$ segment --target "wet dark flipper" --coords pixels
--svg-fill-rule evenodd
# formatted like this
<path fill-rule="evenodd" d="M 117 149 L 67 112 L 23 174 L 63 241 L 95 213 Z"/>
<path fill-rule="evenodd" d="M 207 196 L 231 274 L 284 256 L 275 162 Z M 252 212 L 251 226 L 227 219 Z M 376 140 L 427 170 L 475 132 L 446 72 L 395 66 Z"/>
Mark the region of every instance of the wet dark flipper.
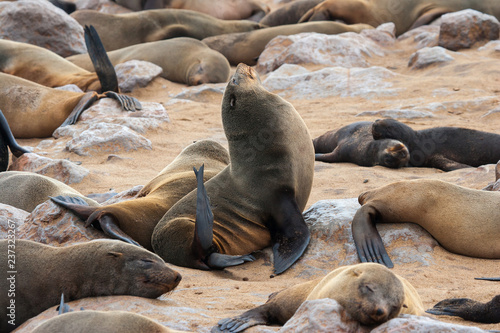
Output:
<path fill-rule="evenodd" d="M 481 277 L 477 278 L 474 279 L 478 280 L 494 281 L 500 281 L 500 277 Z"/>
<path fill-rule="evenodd" d="M 94 27 L 92 26 L 85 26 L 85 41 L 89 56 L 92 62 L 97 75 L 101 83 L 102 91 L 109 91 L 118 92 L 118 82 L 116 72 L 106 52 L 101 40 Z"/>
<path fill-rule="evenodd" d="M 211 253 L 208 257 L 207 264 L 210 268 L 215 269 L 224 269 L 224 268 L 238 265 L 242 264 L 246 262 L 254 261 L 256 259 L 251 255 L 229 255 L 217 253 Z"/>
<path fill-rule="evenodd" d="M 281 274 L 291 266 L 302 255 L 309 243 L 310 239 L 310 231 L 304 220 L 303 216 L 292 194 L 288 192 L 284 192 L 279 194 L 275 203 L 274 208 L 273 220 L 268 226 L 273 244 L 272 248 L 274 257 L 274 274 Z"/>
<path fill-rule="evenodd" d="M 376 221 L 379 217 L 379 214 L 375 208 L 369 205 L 363 205 L 356 213 L 352 222 L 352 233 L 356 249 L 358 253 L 358 256 L 361 262 L 373 262 L 383 264 L 390 268 L 394 267 L 392 262 L 386 251 L 379 233 L 375 226 Z"/>
<path fill-rule="evenodd" d="M 265 325 L 269 323 L 269 321 L 265 314 L 269 311 L 262 309 L 269 306 L 265 304 L 260 306 L 253 309 L 247 311 L 240 315 L 236 317 L 223 319 L 219 321 L 217 325 L 211 331 L 212 333 L 221 332 L 229 332 L 234 333 L 241 332 L 245 330 L 250 327 L 258 325 Z"/>
<path fill-rule="evenodd" d="M 489 303 L 483 303 L 470 299 L 466 298 L 446 299 L 437 303 L 432 309 L 425 310 L 427 312 L 436 315 L 440 315 L 457 316 L 469 321 L 484 323 L 500 323 L 500 295 L 496 295 Z"/>
<path fill-rule="evenodd" d="M 139 110 L 143 109 L 141 104 L 137 99 L 133 97 L 120 94 L 110 91 L 104 93 L 105 96 L 116 99 L 124 110 L 133 112 Z"/>
<path fill-rule="evenodd" d="M 113 216 L 107 214 L 103 214 L 95 221 L 90 222 L 93 224 L 98 223 L 102 231 L 108 236 L 115 239 L 121 240 L 127 243 L 141 247 L 143 247 L 128 235 L 120 229 Z M 91 224 L 87 222 L 87 225 Z"/>
<path fill-rule="evenodd" d="M 71 113 L 67 118 L 60 126 L 61 127 L 69 125 L 74 125 L 77 121 L 82 113 L 84 111 L 90 107 L 94 102 L 98 100 L 98 94 L 95 92 L 87 92 L 80 100 Z"/>
<path fill-rule="evenodd" d="M 207 258 L 213 250 L 212 246 L 213 244 L 213 214 L 211 209 L 209 199 L 203 182 L 204 166 L 203 164 L 197 171 L 193 166 L 197 181 L 196 219 L 194 239 L 192 247 L 194 255 L 201 259 Z"/>
<path fill-rule="evenodd" d="M 65 208 L 69 210 L 76 216 L 85 222 L 92 213 L 99 207 L 90 207 L 83 199 L 78 197 L 64 196 L 58 196 L 56 197 L 50 197 L 51 200 L 58 205 Z"/>
<path fill-rule="evenodd" d="M 16 141 L 13 135 L 7 120 L 0 109 L 0 134 L 2 143 L 4 146 L 8 146 L 11 152 L 14 156 L 19 157 L 25 153 L 28 153 L 29 151 L 20 146 Z"/>

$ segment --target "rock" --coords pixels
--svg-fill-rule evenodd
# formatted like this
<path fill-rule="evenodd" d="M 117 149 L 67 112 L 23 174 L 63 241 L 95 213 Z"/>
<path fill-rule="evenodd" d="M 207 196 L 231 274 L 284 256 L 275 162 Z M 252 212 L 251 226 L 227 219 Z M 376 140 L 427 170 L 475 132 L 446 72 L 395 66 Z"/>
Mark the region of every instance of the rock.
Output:
<path fill-rule="evenodd" d="M 442 20 L 440 28 L 439 41 L 439 46 L 455 51 L 464 48 L 469 48 L 479 43 L 483 44 L 490 40 L 495 40 L 499 38 L 500 25 L 497 19 L 493 16 L 470 9 L 457 12 L 446 14 L 441 17 Z"/>
<path fill-rule="evenodd" d="M 18 228 L 18 239 L 26 239 L 55 246 L 65 246 L 73 244 L 77 242 L 89 241 L 94 239 L 107 238 L 103 232 L 92 227 L 86 228 L 80 219 L 65 209 L 58 206 L 49 200 L 36 207 L 26 219 L 24 224 Z"/>
<path fill-rule="evenodd" d="M 396 318 L 390 320 L 372 330 L 371 333 L 425 333 L 429 332 L 452 333 L 464 333 L 487 332 L 476 327 L 447 323 L 423 316 L 416 316 L 403 314 Z"/>
<path fill-rule="evenodd" d="M 431 47 L 438 46 L 439 34 L 440 29 L 439 26 L 431 25 L 425 25 L 420 27 L 410 30 L 403 34 L 398 37 L 397 41 L 410 40 L 416 43 L 416 49 L 421 49 L 425 47 Z"/>
<path fill-rule="evenodd" d="M 23 225 L 25 220 L 30 213 L 12 206 L 0 203 L 0 239 L 12 239 L 12 237 L 19 238 L 18 231 L 19 227 Z"/>
<path fill-rule="evenodd" d="M 258 63 L 256 67 L 258 72 L 264 74 L 275 70 L 284 64 L 315 64 L 329 66 L 336 66 L 348 68 L 359 67 L 370 67 L 368 59 L 374 56 L 382 56 L 385 54 L 381 46 L 372 39 L 365 36 L 370 34 L 375 39 L 382 39 L 381 34 L 387 35 L 386 32 L 378 31 L 364 34 L 358 34 L 353 32 L 349 32 L 336 35 L 328 35 L 316 33 L 304 33 L 287 36 L 278 36 L 271 40 L 259 57 Z"/>
<path fill-rule="evenodd" d="M 38 46 L 47 48 L 63 57 L 86 52 L 83 29 L 78 22 L 68 15 L 62 10 L 45 1 L 31 0 L 22 0 L 15 2 L 0 2 L 0 38 L 33 44 Z"/>
<path fill-rule="evenodd" d="M 500 161 L 498 161 L 497 165 L 496 163 L 495 174 L 495 182 L 490 183 L 482 190 L 495 191 L 500 191 Z"/>
<path fill-rule="evenodd" d="M 79 183 L 89 174 L 90 171 L 68 160 L 60 159 L 53 159 L 45 157 L 32 153 L 24 153 L 21 157 L 14 159 L 12 163 L 9 167 L 9 171 L 23 171 L 32 172 L 50 177 L 58 180 L 66 184 Z"/>
<path fill-rule="evenodd" d="M 132 60 L 117 65 L 115 68 L 119 84 L 120 91 L 124 93 L 133 91 L 137 87 L 144 87 L 151 81 L 158 76 L 163 72 L 162 68 L 152 63 L 145 61 L 136 60 Z"/>
<path fill-rule="evenodd" d="M 358 322 L 354 320 L 347 314 L 342 306 L 336 301 L 332 299 L 327 298 L 323 299 L 311 300 L 306 301 L 298 308 L 296 312 L 285 324 L 278 332 L 283 333 L 313 333 L 348 332 L 357 333 L 370 332 L 370 328 L 361 326 Z"/>
<path fill-rule="evenodd" d="M 84 93 L 83 92 L 77 85 L 73 84 L 70 84 L 59 87 L 56 87 L 55 89 L 67 91 L 71 91 L 80 93 Z"/>
<path fill-rule="evenodd" d="M 173 99 L 182 100 L 188 100 L 201 103 L 214 102 L 219 103 L 222 98 L 223 94 L 225 90 L 226 83 L 221 84 L 204 84 L 199 86 L 195 86 L 183 89 L 181 93 L 179 93 L 173 97 Z"/>
<path fill-rule="evenodd" d="M 141 149 L 139 148 L 152 150 L 151 141 L 127 127 L 122 125 L 106 123 L 96 123 L 89 126 L 89 128 L 76 136 L 66 144 L 66 149 L 79 155 L 86 156 L 90 156 L 94 153 L 115 153 L 121 151 L 127 151 Z"/>
<path fill-rule="evenodd" d="M 322 98 L 334 96 L 347 97 L 359 96 L 365 98 L 371 98 L 377 96 L 386 96 L 397 95 L 399 88 L 392 88 L 393 84 L 385 80 L 399 75 L 385 68 L 375 66 L 367 68 L 354 68 L 328 67 L 312 72 L 298 65 L 285 64 L 275 71 L 268 74 L 263 81 L 263 85 L 269 90 L 274 92 L 287 99 L 309 99 Z"/>
<path fill-rule="evenodd" d="M 439 46 L 434 47 L 426 47 L 419 50 L 411 55 L 408 65 L 410 67 L 413 69 L 422 69 L 434 64 L 441 63 L 447 63 L 455 59 L 447 53 L 445 49 Z"/>
<path fill-rule="evenodd" d="M 394 45 L 396 39 L 395 38 L 396 31 L 395 24 L 390 22 L 379 25 L 376 29 L 367 29 L 360 31 L 360 35 L 371 39 L 377 43 L 382 46 L 390 46 Z"/>
<path fill-rule="evenodd" d="M 111 204 L 136 198 L 138 193 L 142 190 L 143 186 L 144 185 L 137 185 L 129 189 L 121 192 L 115 195 L 103 203 L 103 205 L 109 205 Z"/>

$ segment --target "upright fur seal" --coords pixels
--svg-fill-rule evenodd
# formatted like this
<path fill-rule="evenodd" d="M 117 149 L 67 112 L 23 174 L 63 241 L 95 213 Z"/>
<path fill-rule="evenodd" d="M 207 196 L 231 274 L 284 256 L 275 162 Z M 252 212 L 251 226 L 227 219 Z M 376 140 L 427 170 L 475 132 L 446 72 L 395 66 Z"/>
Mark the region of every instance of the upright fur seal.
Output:
<path fill-rule="evenodd" d="M 250 31 L 261 28 L 259 24 L 251 21 L 225 20 L 220 20 L 208 15 L 193 11 L 176 9 L 158 9 L 124 14 L 107 14 L 91 10 L 79 10 L 70 15 L 82 25 L 93 25 L 98 32 L 107 51 L 111 51 L 136 44 L 178 37 L 191 37 L 199 40 L 211 36 L 228 33 Z"/>
<path fill-rule="evenodd" d="M 359 258 L 363 262 L 369 261 L 382 263 L 389 267 L 394 266 L 385 249 L 380 236 L 375 226 L 376 223 L 387 223 L 410 222 L 418 224 L 425 229 L 446 249 L 451 252 L 478 258 L 500 259 L 500 209 L 500 192 L 494 192 L 470 189 L 438 180 L 419 179 L 419 180 L 400 181 L 360 194 L 358 201 L 362 206 L 355 214 L 352 224 L 352 232 Z"/>
<path fill-rule="evenodd" d="M 492 298 L 489 302 L 483 303 L 467 298 L 460 298 L 446 299 L 437 303 L 432 309 L 425 310 L 427 312 L 436 315 L 440 315 L 457 316 L 463 318 L 464 320 L 482 323 L 500 323 L 500 294 Z"/>
<path fill-rule="evenodd" d="M 429 23 L 438 18 L 444 14 L 470 8 L 500 18 L 500 2 L 492 0 L 415 0 L 409 1 L 387 0 L 326 0 L 309 10 L 298 22 L 314 21 L 335 20 L 343 21 L 348 24 L 365 23 L 376 27 L 381 24 L 389 22 L 393 22 L 396 27 L 396 35 L 400 35 L 407 31 Z"/>
<path fill-rule="evenodd" d="M 216 1 L 208 0 L 128 0 L 112 0 L 122 6 L 130 9 L 136 11 L 147 9 L 156 9 L 167 8 L 191 10 L 204 13 L 219 19 L 228 20 L 239 20 L 246 19 L 258 21 L 270 10 L 267 6 L 255 0 L 218 0 Z"/>
<path fill-rule="evenodd" d="M 207 83 L 216 83 L 227 82 L 230 72 L 230 66 L 228 61 L 223 55 L 216 51 L 211 49 L 205 44 L 195 38 L 180 37 L 166 40 L 138 44 L 112 51 L 107 53 L 113 66 L 131 60 L 141 60 L 150 62 L 162 67 L 163 71 L 161 75 L 164 78 L 171 81 L 192 85 L 197 85 Z M 72 55 L 66 59 L 78 66 L 89 71 L 93 71 L 93 66 L 90 57 L 86 54 Z"/>
<path fill-rule="evenodd" d="M 371 263 L 360 264 L 340 267 L 334 270 L 324 277 L 296 285 L 270 295 L 267 302 L 236 317 L 220 320 L 217 329 L 224 332 L 240 332 L 252 326 L 259 325 L 285 324 L 289 320 L 304 301 L 326 298 L 334 299 L 341 305 L 352 318 L 364 325 L 379 325 L 397 316 L 401 313 L 419 315 L 423 314 L 423 304 L 418 294 L 412 285 L 405 279 L 393 273 L 382 265 Z"/>
<path fill-rule="evenodd" d="M 6 204 L 29 212 L 33 211 L 38 205 L 48 200 L 52 196 L 70 196 L 79 198 L 91 206 L 98 206 L 98 202 L 86 197 L 71 187 L 55 179 L 42 175 L 30 172 L 16 171 L 7 171 L 0 173 L 0 203 Z"/>
<path fill-rule="evenodd" d="M 398 168 L 406 166 L 410 158 L 409 152 L 406 146 L 399 141 L 390 139 L 382 140 L 374 140 L 372 136 L 371 130 L 373 122 L 365 121 L 353 123 L 338 129 L 329 131 L 313 140 L 315 151 L 315 160 L 320 161 L 333 163 L 338 162 L 351 162 L 363 166 L 370 166 L 379 165 L 394 168 Z"/>
<path fill-rule="evenodd" d="M 0 172 L 7 170 L 9 163 L 9 149 L 14 156 L 19 157 L 23 155 L 24 153 L 28 153 L 29 151 L 19 145 L 15 139 L 13 135 L 7 120 L 0 109 Z"/>
<path fill-rule="evenodd" d="M 372 126 L 372 134 L 375 139 L 392 139 L 401 141 L 407 146 L 410 152 L 410 166 L 423 167 L 433 167 L 448 171 L 474 166 L 475 167 L 487 164 L 492 164 L 497 163 L 500 159 L 500 135 L 471 129 L 454 127 L 440 127 L 432 128 L 416 131 L 405 124 L 392 119 L 382 119 L 374 122 Z"/>
<path fill-rule="evenodd" d="M 209 37 L 201 40 L 211 48 L 223 54 L 229 61 L 231 65 L 236 65 L 241 62 L 250 65 L 255 65 L 260 55 L 269 41 L 279 35 L 291 35 L 306 32 L 316 32 L 326 34 L 337 34 L 345 32 L 359 32 L 364 29 L 372 29 L 372 27 L 365 24 L 349 25 L 337 22 L 312 22 L 308 23 L 284 25 L 247 32 L 226 34 Z"/>
<path fill-rule="evenodd" d="M 151 241 L 151 236 L 156 225 L 163 216 L 177 201 L 196 188 L 196 180 L 192 173 L 192 166 L 205 164 L 205 181 L 215 176 L 229 164 L 229 157 L 226 149 L 217 142 L 210 140 L 201 140 L 188 146 L 166 167 L 154 178 L 144 186 L 135 199 L 104 206 L 90 207 L 72 203 L 67 196 L 52 198 L 54 202 L 69 209 L 86 222 L 86 226 L 95 225 L 110 237 L 119 239 L 134 244 L 138 243 L 147 249 L 152 250 Z"/>
<path fill-rule="evenodd" d="M 10 238 L 5 240 L 0 240 L 0 258 L 5 265 L 0 280 L 0 290 L 4 296 L 0 298 L 0 332 L 9 332 L 30 318 L 50 307 L 58 304 L 62 292 L 69 301 L 93 296 L 130 295 L 151 298 L 155 298 L 175 288 L 181 280 L 180 274 L 167 267 L 162 259 L 156 255 L 142 248 L 114 240 L 97 240 L 59 248 L 49 246 L 26 240 Z M 9 316 L 12 308 L 15 308 L 13 316 Z"/>
<path fill-rule="evenodd" d="M 266 91 L 254 69 L 240 63 L 227 86 L 222 100 L 222 120 L 229 147 L 230 165 L 204 184 L 202 180 L 203 168 L 197 171 L 198 189 L 190 193 L 175 204 L 163 217 L 153 231 L 152 242 L 154 251 L 166 261 L 177 265 L 201 269 L 222 268 L 239 264 L 251 258 L 245 255 L 268 246 L 273 245 L 275 273 L 280 274 L 293 264 L 302 254 L 309 242 L 310 234 L 302 214 L 311 190 L 314 170 L 314 153 L 311 137 L 304 122 L 293 106 L 277 95 Z"/>

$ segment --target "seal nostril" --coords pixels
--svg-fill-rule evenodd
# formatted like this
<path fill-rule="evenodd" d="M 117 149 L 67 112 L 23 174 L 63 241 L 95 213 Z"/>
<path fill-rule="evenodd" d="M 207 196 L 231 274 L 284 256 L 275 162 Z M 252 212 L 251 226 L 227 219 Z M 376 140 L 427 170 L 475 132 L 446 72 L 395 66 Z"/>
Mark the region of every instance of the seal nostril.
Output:
<path fill-rule="evenodd" d="M 176 283 L 181 281 L 182 279 L 182 278 L 181 274 L 177 273 L 175 280 Z"/>
<path fill-rule="evenodd" d="M 377 317 L 378 316 L 382 316 L 384 314 L 384 310 L 380 308 L 378 308 L 376 312 Z"/>

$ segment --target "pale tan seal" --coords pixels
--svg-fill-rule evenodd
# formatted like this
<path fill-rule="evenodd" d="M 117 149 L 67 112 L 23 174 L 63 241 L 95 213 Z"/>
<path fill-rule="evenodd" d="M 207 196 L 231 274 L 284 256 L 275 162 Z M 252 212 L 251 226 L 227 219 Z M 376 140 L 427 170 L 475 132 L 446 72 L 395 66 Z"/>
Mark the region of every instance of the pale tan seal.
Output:
<path fill-rule="evenodd" d="M 360 194 L 358 201 L 362 206 L 355 214 L 352 224 L 352 234 L 361 262 L 369 261 L 382 263 L 390 267 L 394 266 L 385 249 L 381 238 L 375 226 L 376 223 L 389 223 L 410 222 L 418 224 L 425 229 L 446 249 L 451 252 L 478 258 L 500 259 L 500 209 L 500 192 L 494 192 L 470 189 L 438 180 L 421 179 L 417 180 L 400 181 Z"/>
<path fill-rule="evenodd" d="M 77 197 L 81 199 L 91 206 L 98 206 L 98 202 L 86 197 L 76 190 L 65 184 L 55 179 L 42 175 L 30 172 L 15 171 L 0 172 L 0 203 L 6 204 L 29 212 L 33 211 L 36 206 L 48 200 L 52 196 L 57 196 L 61 195 L 68 196 Z"/>
<path fill-rule="evenodd" d="M 97 225 L 106 235 L 134 244 L 139 244 L 147 249 L 152 250 L 151 241 L 151 236 L 156 225 L 163 216 L 177 201 L 196 188 L 196 181 L 192 171 L 193 165 L 205 164 L 205 181 L 211 179 L 227 166 L 229 162 L 229 157 L 226 149 L 217 142 L 210 140 L 201 140 L 188 146 L 166 167 L 154 178 L 145 185 L 135 199 L 97 207 L 91 207 L 74 204 L 69 195 L 52 198 L 54 202 L 69 209 L 86 222 L 86 226 Z"/>
<path fill-rule="evenodd" d="M 228 20 L 241 20 L 246 19 L 255 21 L 259 21 L 265 14 L 269 12 L 269 7 L 261 2 L 254 0 L 218 0 L 216 1 L 210 0 L 130 0 L 112 0 L 122 6 L 130 9 L 136 11 L 147 9 L 149 10 L 154 9 L 169 8 L 191 10 L 204 13 L 219 19 Z"/>
<path fill-rule="evenodd" d="M 270 40 L 280 35 L 292 35 L 305 32 L 316 32 L 326 34 L 337 34 L 347 32 L 359 32 L 364 29 L 370 29 L 374 28 L 365 24 L 348 25 L 337 22 L 310 22 L 306 23 L 284 25 L 266 28 L 249 32 L 227 34 L 209 37 L 201 40 L 211 48 L 223 54 L 229 61 L 231 65 L 236 65 L 241 62 L 250 65 L 255 65 L 260 55 Z"/>
<path fill-rule="evenodd" d="M 365 23 L 376 27 L 381 24 L 389 22 L 393 22 L 396 27 L 396 36 L 414 28 L 430 23 L 444 14 L 470 8 L 500 18 L 500 2 L 493 0 L 414 0 L 410 1 L 390 0 L 326 0 L 311 9 L 298 22 L 314 21 L 335 20 L 342 21 L 348 24 Z"/>
<path fill-rule="evenodd" d="M 268 301 L 262 305 L 247 311 L 237 317 L 220 320 L 217 328 L 224 332 L 240 332 L 251 326 L 277 324 L 282 325 L 291 318 L 299 307 L 305 301 L 326 298 L 335 299 L 353 319 L 364 325 L 378 325 L 396 317 L 401 313 L 419 315 L 423 315 L 423 304 L 416 290 L 406 279 L 393 273 L 383 265 L 371 263 L 360 264 L 340 267 L 334 270 L 324 277 L 296 285 L 270 295 Z"/>
<path fill-rule="evenodd" d="M 314 154 L 311 137 L 304 122 L 293 106 L 277 95 L 265 90 L 256 72 L 250 67 L 240 63 L 226 88 L 222 103 L 222 120 L 229 147 L 230 165 L 203 185 L 203 169 L 196 171 L 198 183 L 197 190 L 190 193 L 175 204 L 163 217 L 153 231 L 152 242 L 154 251 L 166 261 L 177 265 L 201 269 L 221 268 L 239 264 L 252 259 L 246 254 L 273 245 L 275 272 L 279 274 L 288 268 L 301 256 L 309 241 L 310 234 L 302 214 L 311 190 L 314 170 Z"/>
<path fill-rule="evenodd" d="M 90 10 L 80 10 L 70 14 L 82 25 L 93 25 L 98 32 L 107 51 L 111 51 L 136 44 L 178 37 L 191 37 L 200 40 L 207 37 L 222 34 L 237 32 L 252 31 L 261 27 L 258 23 L 242 20 L 221 20 L 205 14 L 189 10 L 173 9 L 158 9 L 122 14 L 107 14 Z"/>
<path fill-rule="evenodd" d="M 207 83 L 216 83 L 227 82 L 230 72 L 230 66 L 228 61 L 223 55 L 216 51 L 211 49 L 205 44 L 195 38 L 180 37 L 166 40 L 138 44 L 112 51 L 107 53 L 113 66 L 131 60 L 139 60 L 151 62 L 161 67 L 163 71 L 160 76 L 170 81 L 182 83 L 190 85 L 197 85 Z M 90 57 L 86 54 L 72 55 L 66 59 L 78 66 L 89 71 L 94 71 Z"/>
<path fill-rule="evenodd" d="M 12 265 L 9 269 L 3 269 L 0 281 L 0 290 L 4 296 L 0 298 L 0 332 L 9 332 L 30 318 L 50 307 L 58 304 L 62 293 L 68 301 L 94 296 L 127 295 L 155 298 L 175 288 L 181 280 L 181 275 L 167 267 L 161 258 L 145 249 L 116 240 L 97 240 L 58 248 L 26 240 L 17 239 L 14 244 L 13 237 L 5 240 L 0 240 L 0 258 L 5 266 Z M 14 322 L 9 323 L 12 318 L 10 308 L 12 303 L 15 308 Z M 8 250 L 15 251 L 15 261 L 9 255 Z M 14 280 L 15 288 L 11 287 Z"/>

